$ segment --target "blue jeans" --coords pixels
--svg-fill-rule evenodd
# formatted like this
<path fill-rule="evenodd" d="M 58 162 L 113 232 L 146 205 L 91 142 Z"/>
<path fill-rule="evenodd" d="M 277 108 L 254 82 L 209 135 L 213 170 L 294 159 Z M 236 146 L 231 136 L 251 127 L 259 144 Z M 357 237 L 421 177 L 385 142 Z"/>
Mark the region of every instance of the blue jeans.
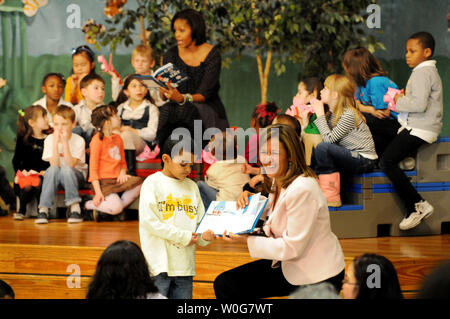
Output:
<path fill-rule="evenodd" d="M 168 276 L 167 273 L 161 273 L 153 278 L 155 284 L 161 294 L 165 296 L 169 299 L 192 299 L 193 283 L 193 276 Z"/>
<path fill-rule="evenodd" d="M 50 166 L 46 171 L 42 185 L 42 189 L 40 197 L 39 207 L 45 207 L 49 208 L 53 207 L 54 201 L 59 184 L 64 188 L 65 194 L 65 205 L 68 206 L 82 201 L 78 193 L 79 188 L 84 184 L 84 176 L 79 170 L 69 167 L 64 167 Z"/>
<path fill-rule="evenodd" d="M 197 184 L 199 188 L 200 193 L 205 209 L 206 211 L 213 200 L 215 202 L 218 191 L 207 184 L 206 182 L 202 181 L 198 181 Z"/>
<path fill-rule="evenodd" d="M 323 142 L 318 144 L 314 151 L 314 156 L 316 161 L 316 165 L 315 169 L 317 174 L 330 174 L 338 171 L 342 171 L 354 174 L 359 174 L 372 171 L 375 165 L 376 161 L 363 157 L 357 152 L 349 150 L 336 144 Z"/>

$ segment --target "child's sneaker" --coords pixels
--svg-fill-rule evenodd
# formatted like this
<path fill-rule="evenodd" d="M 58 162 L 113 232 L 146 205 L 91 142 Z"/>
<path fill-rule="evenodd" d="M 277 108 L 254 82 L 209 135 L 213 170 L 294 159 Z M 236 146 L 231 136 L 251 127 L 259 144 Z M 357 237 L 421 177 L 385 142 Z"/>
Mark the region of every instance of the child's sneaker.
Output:
<path fill-rule="evenodd" d="M 38 224 L 47 224 L 48 222 L 48 215 L 44 212 L 38 212 L 37 219 L 36 217 L 35 223 Z"/>
<path fill-rule="evenodd" d="M 155 147 L 153 152 L 147 144 L 144 149 L 135 159 L 142 162 L 150 159 L 154 159 L 159 155 L 160 151 L 160 149 L 158 145 Z"/>
<path fill-rule="evenodd" d="M 13 215 L 13 219 L 16 220 L 24 220 L 25 216 L 24 214 L 20 213 L 14 213 Z"/>
<path fill-rule="evenodd" d="M 407 218 L 405 217 L 401 222 L 398 227 L 402 230 L 408 230 L 413 228 L 419 225 L 422 219 L 427 218 L 433 213 L 434 208 L 427 201 L 423 200 L 415 204 L 416 211 L 410 214 Z"/>
<path fill-rule="evenodd" d="M 84 220 L 83 219 L 80 213 L 76 212 L 70 212 L 68 218 L 68 223 L 80 223 Z"/>

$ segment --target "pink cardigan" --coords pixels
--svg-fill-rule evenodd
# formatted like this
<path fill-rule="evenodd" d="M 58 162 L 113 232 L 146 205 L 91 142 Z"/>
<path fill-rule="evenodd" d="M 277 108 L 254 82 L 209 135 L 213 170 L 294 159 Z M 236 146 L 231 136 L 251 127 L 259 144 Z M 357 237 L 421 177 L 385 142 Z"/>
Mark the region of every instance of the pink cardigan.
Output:
<path fill-rule="evenodd" d="M 282 189 L 274 210 L 272 206 L 274 198 L 271 193 L 265 211 L 269 218 L 264 227 L 264 231 L 268 237 L 249 236 L 247 242 L 251 257 L 263 259 L 273 260 L 272 267 L 277 267 L 277 261 L 281 261 L 282 272 L 287 281 L 293 285 L 306 285 L 320 282 L 337 275 L 344 269 L 345 265 L 343 252 L 337 237 L 331 232 L 329 212 L 326 199 L 320 188 L 318 183 L 314 178 L 298 176 L 286 189 Z"/>

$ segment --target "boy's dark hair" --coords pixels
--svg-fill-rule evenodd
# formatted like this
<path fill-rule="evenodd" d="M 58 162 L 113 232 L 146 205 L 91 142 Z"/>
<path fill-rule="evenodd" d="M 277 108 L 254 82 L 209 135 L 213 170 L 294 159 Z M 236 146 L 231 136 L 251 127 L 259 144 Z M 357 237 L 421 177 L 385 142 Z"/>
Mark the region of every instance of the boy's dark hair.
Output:
<path fill-rule="evenodd" d="M 355 277 L 358 284 L 358 294 L 357 299 L 369 300 L 378 299 L 384 300 L 389 299 L 403 299 L 403 297 L 395 268 L 391 262 L 383 256 L 375 254 L 369 254 L 367 253 L 361 256 L 356 257 L 353 263 Z M 373 273 L 368 267 L 375 265 L 379 267 L 380 283 L 380 287 L 368 287 L 367 283 L 368 279 Z"/>
<path fill-rule="evenodd" d="M 252 114 L 252 118 L 254 118 L 258 123 L 260 127 L 261 128 L 262 128 L 266 127 L 272 123 L 277 114 L 281 112 L 281 110 L 278 105 L 274 102 L 268 102 L 265 104 L 261 104 L 256 107 Z"/>
<path fill-rule="evenodd" d="M 59 105 L 57 109 L 54 115 L 54 116 L 57 115 L 62 117 L 65 119 L 69 119 L 73 124 L 76 120 L 76 115 L 75 111 L 71 107 L 64 105 Z"/>
<path fill-rule="evenodd" d="M 16 298 L 15 297 L 15 294 L 11 286 L 4 281 L 0 279 L 0 299 L 3 299 L 7 297 L 8 296 L 12 299 Z"/>
<path fill-rule="evenodd" d="M 92 111 L 91 117 L 91 121 L 92 125 L 96 128 L 100 135 L 100 140 L 102 140 L 104 136 L 102 130 L 105 123 L 108 120 L 116 114 L 117 114 L 117 110 L 114 106 L 106 105 L 102 105 L 97 107 Z"/>
<path fill-rule="evenodd" d="M 86 88 L 88 86 L 94 81 L 99 81 L 105 85 L 105 82 L 103 78 L 99 75 L 95 73 L 91 73 L 83 77 L 83 78 L 80 82 L 80 89 Z"/>
<path fill-rule="evenodd" d="M 300 135 L 301 137 L 301 130 L 302 130 L 300 122 L 294 117 L 290 115 L 286 114 L 279 114 L 281 115 L 277 115 L 276 120 L 277 118 L 277 124 L 287 125 L 293 128 L 299 137 Z"/>
<path fill-rule="evenodd" d="M 40 86 L 45 86 L 46 81 L 51 77 L 56 77 L 60 79 L 64 85 L 65 87 L 66 81 L 64 77 L 61 73 L 57 73 L 53 72 L 45 75 L 42 81 L 42 85 Z"/>
<path fill-rule="evenodd" d="M 442 299 L 450 297 L 450 260 L 448 260 L 440 264 L 433 269 L 426 277 L 422 283 L 418 296 L 418 299 Z"/>
<path fill-rule="evenodd" d="M 124 240 L 120 240 L 110 245 L 103 253 L 98 261 L 96 270 L 92 282 L 90 283 L 87 295 L 87 299 L 127 299 L 146 298 L 147 294 L 158 292 L 158 290 L 151 278 L 146 260 L 139 246 L 132 242 Z"/>
<path fill-rule="evenodd" d="M 317 93 L 317 99 L 320 99 L 320 91 L 324 88 L 323 81 L 318 77 L 309 77 L 305 79 L 300 81 L 300 82 L 304 83 L 306 89 L 309 94 L 312 94 L 315 90 Z"/>
<path fill-rule="evenodd" d="M 186 9 L 176 13 L 171 22 L 171 29 L 174 33 L 174 25 L 175 21 L 179 19 L 186 20 L 189 25 L 191 29 L 191 36 L 193 40 L 197 46 L 202 44 L 206 42 L 206 27 L 205 22 L 202 15 L 197 11 L 193 9 Z"/>
<path fill-rule="evenodd" d="M 174 156 L 173 152 L 177 150 L 181 153 L 181 151 L 186 151 L 191 153 L 194 154 L 195 150 L 196 150 L 194 140 L 192 139 L 188 136 L 178 136 L 170 135 L 165 141 L 161 149 L 160 154 L 161 159 L 164 154 L 166 154 L 172 158 L 172 160 Z M 165 162 L 161 161 L 162 166 L 164 167 L 164 163 Z"/>
<path fill-rule="evenodd" d="M 421 45 L 423 49 L 429 48 L 431 51 L 430 59 L 433 56 L 435 47 L 435 41 L 433 37 L 430 33 L 423 31 L 421 32 L 419 32 L 415 33 L 408 38 L 411 39 L 417 39 Z"/>

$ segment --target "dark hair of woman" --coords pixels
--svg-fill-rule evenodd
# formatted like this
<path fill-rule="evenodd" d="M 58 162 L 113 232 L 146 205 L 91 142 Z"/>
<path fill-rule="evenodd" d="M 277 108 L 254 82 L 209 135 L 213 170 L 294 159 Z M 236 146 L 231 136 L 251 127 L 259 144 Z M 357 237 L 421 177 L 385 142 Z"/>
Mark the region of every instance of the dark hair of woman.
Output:
<path fill-rule="evenodd" d="M 185 20 L 191 28 L 191 37 L 197 46 L 198 46 L 206 42 L 206 25 L 202 15 L 197 11 L 193 9 L 185 9 L 175 14 L 171 22 L 171 29 L 174 33 L 174 25 L 176 20 Z"/>

